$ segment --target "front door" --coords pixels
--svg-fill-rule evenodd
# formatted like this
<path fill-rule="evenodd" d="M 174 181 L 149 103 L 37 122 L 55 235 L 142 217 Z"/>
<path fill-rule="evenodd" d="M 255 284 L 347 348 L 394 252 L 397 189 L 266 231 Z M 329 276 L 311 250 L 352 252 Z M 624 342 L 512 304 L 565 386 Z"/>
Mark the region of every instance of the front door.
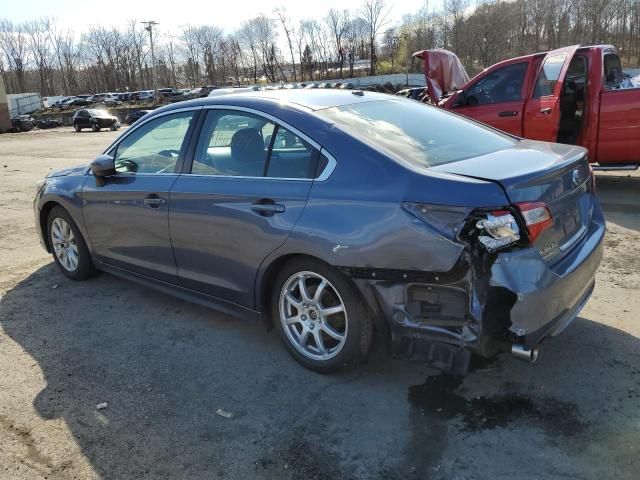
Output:
<path fill-rule="evenodd" d="M 524 95 L 523 88 L 529 64 L 529 60 L 500 66 L 475 82 L 468 87 L 460 98 L 462 103 L 455 106 L 452 111 L 466 116 L 511 134 L 518 136 L 522 136 L 522 118 L 524 107 Z"/>
<path fill-rule="evenodd" d="M 248 307 L 254 307 L 254 283 L 259 266 L 269 254 L 284 243 L 303 210 L 309 194 L 319 152 L 311 143 L 292 131 L 258 115 L 242 111 L 226 110 L 209 110 L 201 131 L 191 168 L 179 177 L 170 193 L 169 226 L 180 281 L 183 286 Z"/>
<path fill-rule="evenodd" d="M 559 127 L 561 115 L 559 102 L 563 82 L 572 59 L 579 46 L 571 46 L 548 52 L 540 67 L 534 85 L 532 97 L 525 104 L 524 137 L 529 139 L 553 142 L 557 141 Z"/>
<path fill-rule="evenodd" d="M 124 137 L 110 153 L 114 156 L 117 174 L 103 180 L 90 176 L 83 188 L 83 213 L 95 255 L 104 263 L 173 283 L 177 282 L 176 267 L 172 251 L 168 228 L 169 192 L 178 178 L 190 134 L 194 112 L 190 111 L 161 116 L 147 122 Z"/>

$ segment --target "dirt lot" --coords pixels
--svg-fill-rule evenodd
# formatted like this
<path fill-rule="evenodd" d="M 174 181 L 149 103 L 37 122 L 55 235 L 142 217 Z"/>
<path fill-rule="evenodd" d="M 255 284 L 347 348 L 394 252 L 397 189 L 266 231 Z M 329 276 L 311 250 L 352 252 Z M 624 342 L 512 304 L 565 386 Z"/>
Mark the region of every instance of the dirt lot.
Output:
<path fill-rule="evenodd" d="M 144 478 L 441 479 L 637 479 L 640 471 L 640 281 L 640 173 L 598 175 L 598 190 L 608 221 L 607 247 L 595 294 L 570 330 L 544 344 L 538 364 L 532 367 L 506 356 L 481 366 L 463 380 L 452 379 L 422 365 L 390 360 L 378 347 L 363 367 L 337 376 L 320 376 L 301 369 L 287 354 L 274 334 L 267 334 L 256 324 L 239 321 L 107 275 L 79 284 L 64 279 L 37 241 L 31 204 L 36 181 L 50 170 L 87 162 L 118 134 L 110 132 L 77 134 L 63 129 L 0 136 L 0 479 Z M 219 407 L 236 415 L 231 420 L 215 414 Z M 108 409 L 95 410 L 100 402 L 108 402 Z"/>

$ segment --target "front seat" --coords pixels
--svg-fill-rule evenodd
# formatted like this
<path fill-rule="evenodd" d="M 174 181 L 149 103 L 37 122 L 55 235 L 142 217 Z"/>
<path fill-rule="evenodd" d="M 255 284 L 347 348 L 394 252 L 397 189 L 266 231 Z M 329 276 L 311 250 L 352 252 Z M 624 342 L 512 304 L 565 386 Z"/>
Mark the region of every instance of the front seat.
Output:
<path fill-rule="evenodd" d="M 244 176 L 263 176 L 263 172 L 265 163 L 266 152 L 261 134 L 259 130 L 255 128 L 246 128 L 236 132 L 231 139 L 231 153 L 232 165 L 235 175 Z"/>

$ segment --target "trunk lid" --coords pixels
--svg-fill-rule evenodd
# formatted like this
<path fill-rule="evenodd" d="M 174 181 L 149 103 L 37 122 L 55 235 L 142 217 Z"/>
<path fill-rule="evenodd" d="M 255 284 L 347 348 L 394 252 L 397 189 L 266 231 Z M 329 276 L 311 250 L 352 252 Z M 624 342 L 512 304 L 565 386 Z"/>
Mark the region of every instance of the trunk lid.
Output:
<path fill-rule="evenodd" d="M 534 245 L 546 260 L 551 261 L 560 258 L 570 251 L 586 232 L 590 223 L 592 210 L 591 199 L 591 177 L 586 150 L 578 147 L 526 140 L 522 140 L 513 148 L 500 151 L 478 157 L 433 167 L 433 170 L 496 182 L 502 186 L 512 204 L 523 202 L 544 202 L 553 216 L 553 224 L 537 238 Z"/>

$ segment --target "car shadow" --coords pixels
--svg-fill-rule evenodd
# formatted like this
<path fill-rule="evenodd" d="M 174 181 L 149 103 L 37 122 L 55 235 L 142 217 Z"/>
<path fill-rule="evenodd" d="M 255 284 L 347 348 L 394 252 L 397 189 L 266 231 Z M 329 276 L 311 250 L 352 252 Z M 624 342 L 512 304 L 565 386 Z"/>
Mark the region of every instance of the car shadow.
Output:
<path fill-rule="evenodd" d="M 4 295 L 0 304 L 0 325 L 5 333 L 38 363 L 47 385 L 32 402 L 43 419 L 64 419 L 82 452 L 100 478 L 311 478 L 498 478 L 498 474 L 536 472 L 539 478 L 625 478 L 637 469 L 640 438 L 637 422 L 640 396 L 640 342 L 630 334 L 582 317 L 564 334 L 543 345 L 540 361 L 535 367 L 506 357 L 474 364 L 474 372 L 462 379 L 443 375 L 423 365 L 390 359 L 378 345 L 365 365 L 337 375 L 316 375 L 301 368 L 289 357 L 274 333 L 266 334 L 260 324 L 240 321 L 105 274 L 86 282 L 72 282 L 61 276 L 52 263 L 34 272 Z M 96 405 L 107 401 L 106 409 L 97 410 Z M 220 408 L 233 418 L 218 414 Z"/>

